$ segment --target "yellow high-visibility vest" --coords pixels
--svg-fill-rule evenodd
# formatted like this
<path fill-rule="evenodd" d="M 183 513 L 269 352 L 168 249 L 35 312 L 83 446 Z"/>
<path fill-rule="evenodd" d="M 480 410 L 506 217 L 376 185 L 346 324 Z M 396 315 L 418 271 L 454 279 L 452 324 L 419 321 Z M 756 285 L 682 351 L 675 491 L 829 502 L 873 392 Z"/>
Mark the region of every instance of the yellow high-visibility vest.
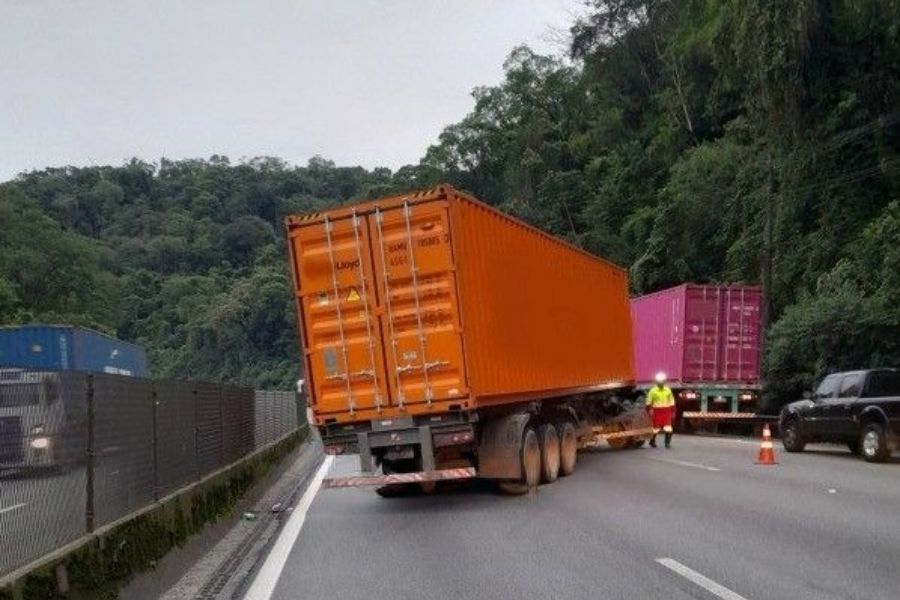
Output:
<path fill-rule="evenodd" d="M 673 406 L 675 405 L 675 401 L 674 396 L 671 390 L 668 386 L 664 386 L 660 387 L 655 385 L 649 389 L 646 396 L 646 405 L 655 408 L 661 408 Z"/>

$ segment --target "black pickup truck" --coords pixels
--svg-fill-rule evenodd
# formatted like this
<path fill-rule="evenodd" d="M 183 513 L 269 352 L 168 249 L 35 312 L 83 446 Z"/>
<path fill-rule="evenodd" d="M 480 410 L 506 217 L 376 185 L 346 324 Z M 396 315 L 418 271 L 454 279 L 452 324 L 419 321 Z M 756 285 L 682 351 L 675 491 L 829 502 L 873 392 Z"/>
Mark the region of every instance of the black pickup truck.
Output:
<path fill-rule="evenodd" d="M 801 452 L 808 442 L 830 442 L 847 444 L 853 453 L 861 453 L 864 459 L 871 462 L 880 462 L 887 459 L 900 440 L 900 371 L 893 369 L 874 369 L 834 373 L 826 376 L 813 394 L 805 394 L 806 399 L 785 405 L 780 415 L 779 422 L 784 447 L 787 452 Z"/>

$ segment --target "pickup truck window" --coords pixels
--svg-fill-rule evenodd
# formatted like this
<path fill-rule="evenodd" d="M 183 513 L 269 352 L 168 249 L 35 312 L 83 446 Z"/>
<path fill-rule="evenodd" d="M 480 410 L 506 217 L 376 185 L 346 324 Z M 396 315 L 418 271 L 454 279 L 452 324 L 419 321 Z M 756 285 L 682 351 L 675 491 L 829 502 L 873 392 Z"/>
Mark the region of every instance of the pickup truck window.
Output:
<path fill-rule="evenodd" d="M 820 399 L 831 398 L 835 396 L 837 391 L 839 381 L 839 377 L 835 375 L 828 375 L 820 384 L 814 395 L 814 399 Z"/>
<path fill-rule="evenodd" d="M 900 373 L 896 372 L 875 372 L 869 375 L 865 395 L 868 397 L 879 397 L 900 396 Z"/>
<path fill-rule="evenodd" d="M 839 397 L 846 398 L 859 397 L 861 390 L 861 386 L 862 374 L 857 373 L 844 376 L 841 382 Z"/>

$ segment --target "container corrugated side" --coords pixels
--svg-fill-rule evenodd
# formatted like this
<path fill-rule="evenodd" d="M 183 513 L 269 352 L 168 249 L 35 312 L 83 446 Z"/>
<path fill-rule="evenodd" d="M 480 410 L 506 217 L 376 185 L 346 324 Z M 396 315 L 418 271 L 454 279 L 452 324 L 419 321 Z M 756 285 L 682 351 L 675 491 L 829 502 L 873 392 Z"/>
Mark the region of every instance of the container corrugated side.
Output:
<path fill-rule="evenodd" d="M 651 382 L 656 372 L 665 371 L 672 382 L 757 385 L 760 377 L 761 311 L 762 290 L 755 286 L 728 286 L 685 284 L 632 300 L 636 373 L 638 382 L 644 384 Z"/>
<path fill-rule="evenodd" d="M 0 367 L 63 370 L 71 368 L 72 337 L 70 328 L 41 325 L 26 325 L 28 326 L 0 327 Z"/>
<path fill-rule="evenodd" d="M 454 247 L 456 251 L 465 346 L 470 384 L 479 406 L 523 399 L 630 385 L 634 378 L 631 354 L 631 328 L 626 271 L 546 234 L 470 198 L 461 195 L 452 205 Z"/>
<path fill-rule="evenodd" d="M 638 383 L 652 382 L 656 373 L 664 371 L 672 382 L 682 380 L 683 364 L 683 312 L 686 286 L 680 286 L 632 299 L 631 304 L 635 376 Z"/>
<path fill-rule="evenodd" d="M 316 416 L 320 423 L 357 421 L 393 415 L 431 413 L 471 409 L 478 406 L 629 384 L 633 377 L 630 352 L 631 334 L 625 271 L 510 218 L 444 185 L 432 190 L 301 217 L 288 217 L 288 235 L 301 329 L 301 343 Z"/>
<path fill-rule="evenodd" d="M 25 325 L 21 326 L 0 328 L 0 367 L 27 368 L 39 368 L 55 370 L 72 370 L 88 372 L 103 372 L 145 377 L 148 373 L 146 356 L 142 348 L 86 328 L 57 325 Z"/>
<path fill-rule="evenodd" d="M 73 328 L 72 332 L 73 346 L 73 369 L 81 371 L 94 372 L 100 372 L 130 376 L 147 376 L 148 372 L 146 355 L 141 347 L 85 328 Z"/>

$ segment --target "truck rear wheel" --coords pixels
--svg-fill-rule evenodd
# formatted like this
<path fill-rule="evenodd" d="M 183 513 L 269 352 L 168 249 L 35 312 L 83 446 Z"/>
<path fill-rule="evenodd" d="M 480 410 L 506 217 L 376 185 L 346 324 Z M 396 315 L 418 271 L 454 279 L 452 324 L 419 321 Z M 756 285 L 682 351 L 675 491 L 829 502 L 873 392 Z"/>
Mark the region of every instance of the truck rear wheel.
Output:
<path fill-rule="evenodd" d="M 538 429 L 538 440 L 540 445 L 541 455 L 541 481 L 545 483 L 551 483 L 557 480 L 560 468 L 560 448 L 559 439 L 555 427 L 550 424 L 543 424 Z"/>
<path fill-rule="evenodd" d="M 519 449 L 518 458 L 521 462 L 522 478 L 518 481 L 499 481 L 499 486 L 502 492 L 512 495 L 521 495 L 536 489 L 540 482 L 542 461 L 540 444 L 535 430 L 531 427 L 527 427 L 523 434 L 521 445 Z"/>
<path fill-rule="evenodd" d="M 576 466 L 577 456 L 577 438 L 574 425 L 567 420 L 556 425 L 560 444 L 560 464 L 559 475 L 564 476 L 568 476 L 574 472 Z"/>

